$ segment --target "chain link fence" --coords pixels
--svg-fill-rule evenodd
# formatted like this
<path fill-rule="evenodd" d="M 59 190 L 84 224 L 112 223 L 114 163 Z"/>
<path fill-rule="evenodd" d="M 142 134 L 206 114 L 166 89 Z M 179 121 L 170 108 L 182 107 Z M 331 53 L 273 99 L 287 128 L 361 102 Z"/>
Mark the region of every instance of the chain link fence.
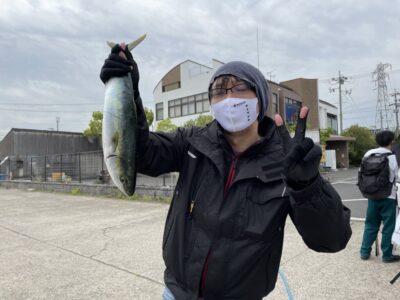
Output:
<path fill-rule="evenodd" d="M 96 151 L 92 152 L 87 152 L 68 154 L 64 154 L 41 156 L 25 156 L 9 157 L 5 158 L 0 166 L 0 173 L 3 179 L 15 179 L 36 181 L 45 182 L 74 182 L 97 181 L 104 182 L 109 180 L 106 171 L 102 151 Z"/>
<path fill-rule="evenodd" d="M 102 150 L 101 151 L 85 152 L 69 154 L 64 154 L 40 156 L 13 156 L 4 158 L 0 163 L 0 180 L 22 180 L 39 182 L 84 183 L 112 184 L 104 162 Z M 162 187 L 168 186 L 171 187 L 175 186 L 179 176 L 179 173 L 170 173 L 157 177 L 151 177 L 137 173 L 137 180 L 136 184 L 141 186 Z"/>

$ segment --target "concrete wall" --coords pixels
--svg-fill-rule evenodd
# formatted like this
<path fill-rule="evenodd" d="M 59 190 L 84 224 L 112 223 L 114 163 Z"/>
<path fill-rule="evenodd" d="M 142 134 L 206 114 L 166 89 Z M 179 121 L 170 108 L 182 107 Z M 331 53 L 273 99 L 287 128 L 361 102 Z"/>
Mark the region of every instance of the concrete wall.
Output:
<path fill-rule="evenodd" d="M 57 192 L 70 193 L 74 190 L 76 191 L 78 190 L 82 193 L 91 195 L 96 196 L 106 196 L 117 197 L 121 194 L 118 189 L 118 188 L 112 185 L 88 184 L 69 183 L 43 182 L 38 182 L 20 181 L 14 180 L 12 181 L 0 181 L 0 187 L 12 189 L 30 189 L 50 191 Z M 135 195 L 139 196 L 160 197 L 166 197 L 170 198 L 173 194 L 173 187 L 161 187 L 139 186 L 136 187 Z"/>

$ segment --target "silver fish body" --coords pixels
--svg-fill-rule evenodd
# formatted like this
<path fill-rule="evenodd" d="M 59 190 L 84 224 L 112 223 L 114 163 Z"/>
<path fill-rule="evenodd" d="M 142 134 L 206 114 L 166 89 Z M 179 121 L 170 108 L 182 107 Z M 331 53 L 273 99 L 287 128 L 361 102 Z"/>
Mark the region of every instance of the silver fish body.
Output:
<path fill-rule="evenodd" d="M 134 101 L 134 93 L 130 74 L 126 75 L 128 76 L 111 78 L 106 84 L 105 89 L 105 98 L 103 115 L 102 132 L 103 153 L 107 169 L 115 185 L 126 195 L 130 196 L 134 194 L 136 183 L 136 174 L 137 132 L 137 116 L 136 105 Z"/>

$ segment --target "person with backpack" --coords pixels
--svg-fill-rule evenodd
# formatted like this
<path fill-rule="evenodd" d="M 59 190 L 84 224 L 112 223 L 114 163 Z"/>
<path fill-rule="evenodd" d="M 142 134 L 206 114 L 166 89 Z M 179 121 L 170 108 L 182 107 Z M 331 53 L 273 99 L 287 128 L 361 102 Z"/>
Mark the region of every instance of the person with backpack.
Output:
<path fill-rule="evenodd" d="M 400 256 L 392 254 L 393 246 L 391 242 L 391 237 L 395 228 L 396 210 L 396 175 L 398 171 L 398 167 L 396 157 L 391 151 L 392 143 L 394 139 L 394 133 L 390 131 L 386 130 L 379 132 L 376 136 L 376 142 L 380 147 L 367 151 L 362 160 L 359 175 L 358 185 L 363 195 L 368 198 L 368 204 L 365 223 L 364 232 L 360 253 L 361 259 L 365 260 L 369 259 L 372 246 L 377 237 L 381 222 L 383 223 L 381 246 L 382 252 L 382 259 L 384 263 L 390 263 L 400 260 Z"/>

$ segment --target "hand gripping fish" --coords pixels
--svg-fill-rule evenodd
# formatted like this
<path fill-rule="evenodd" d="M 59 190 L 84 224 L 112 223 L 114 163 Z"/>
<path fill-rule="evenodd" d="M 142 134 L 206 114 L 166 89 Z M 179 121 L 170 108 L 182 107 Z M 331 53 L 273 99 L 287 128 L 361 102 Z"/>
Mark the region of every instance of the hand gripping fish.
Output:
<path fill-rule="evenodd" d="M 115 185 L 126 195 L 130 196 L 134 194 L 136 183 L 136 176 L 137 168 L 136 164 L 137 144 L 137 113 L 132 82 L 130 73 L 123 77 L 114 77 L 107 81 L 105 88 L 105 98 L 103 115 L 102 132 L 103 153 L 107 169 Z M 145 34 L 135 41 L 127 45 L 129 52 L 143 41 L 146 36 Z M 111 42 L 106 43 L 112 48 L 116 44 Z"/>

